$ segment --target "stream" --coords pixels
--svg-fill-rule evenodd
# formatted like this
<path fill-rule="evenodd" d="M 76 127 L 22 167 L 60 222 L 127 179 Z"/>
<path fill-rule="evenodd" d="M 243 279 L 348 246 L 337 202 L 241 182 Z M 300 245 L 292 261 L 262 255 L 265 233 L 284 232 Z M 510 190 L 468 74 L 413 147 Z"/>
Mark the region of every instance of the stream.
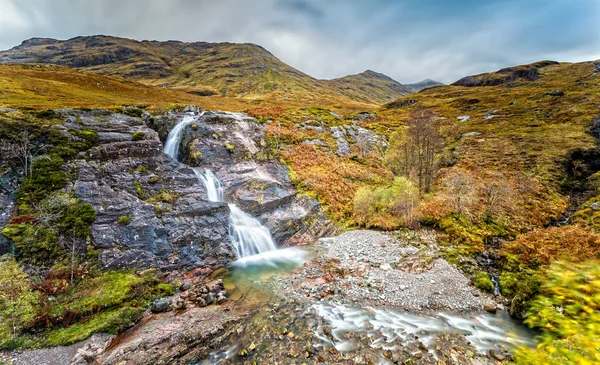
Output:
<path fill-rule="evenodd" d="M 229 292 L 236 293 L 238 300 L 256 301 L 261 303 L 257 311 L 238 332 L 223 343 L 221 348 L 210 354 L 208 359 L 199 359 L 198 365 L 218 364 L 315 363 L 339 364 L 356 363 L 392 364 L 411 359 L 423 364 L 435 364 L 438 358 L 447 358 L 462 363 L 460 356 L 479 357 L 487 364 L 510 355 L 508 350 L 517 346 L 532 346 L 534 334 L 521 324 L 511 319 L 506 312 L 461 314 L 445 313 L 424 314 L 410 313 L 400 308 L 375 308 L 364 302 L 353 307 L 330 300 L 299 300 L 277 296 L 270 283 L 273 278 L 288 275 L 313 258 L 309 249 L 292 248 L 278 249 L 269 230 L 255 218 L 242 210 L 233 202 L 228 202 L 230 212 L 229 235 L 237 258 L 220 277 Z M 194 167 L 198 183 L 206 189 L 208 200 L 226 203 L 226 194 L 222 184 L 211 170 Z M 201 117 L 202 113 L 198 115 L 187 114 L 170 132 L 164 147 L 164 153 L 177 160 L 182 135 L 185 128 Z"/>

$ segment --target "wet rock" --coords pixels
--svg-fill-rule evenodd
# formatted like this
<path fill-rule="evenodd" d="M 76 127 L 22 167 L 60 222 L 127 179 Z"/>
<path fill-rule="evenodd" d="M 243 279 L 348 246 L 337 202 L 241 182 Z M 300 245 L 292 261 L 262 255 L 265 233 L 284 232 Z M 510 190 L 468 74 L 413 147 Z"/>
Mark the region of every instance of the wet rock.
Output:
<path fill-rule="evenodd" d="M 507 360 L 511 357 L 510 353 L 509 353 L 506 351 L 494 349 L 490 349 L 488 353 L 490 357 L 491 357 L 499 361 L 503 361 Z"/>
<path fill-rule="evenodd" d="M 560 90 L 552 90 L 554 91 L 545 92 L 544 95 L 555 96 L 559 96 L 557 97 L 564 96 L 564 92 Z"/>
<path fill-rule="evenodd" d="M 159 313 L 167 311 L 172 302 L 172 298 L 158 298 L 152 303 L 150 308 L 153 313 Z"/>
<path fill-rule="evenodd" d="M 488 301 L 490 300 L 486 301 L 485 301 L 483 305 L 484 306 L 484 310 L 491 313 L 495 313 L 497 309 L 496 304 L 492 301 Z"/>
<path fill-rule="evenodd" d="M 229 210 L 225 204 L 208 202 L 203 187 L 199 186 L 193 170 L 164 155 L 158 133 L 147 127 L 143 120 L 103 110 L 87 111 L 65 109 L 56 111 L 66 121 L 54 127 L 70 138 L 77 138 L 68 131 L 75 130 L 92 130 L 98 134 L 98 144 L 80 155 L 78 159 L 66 166 L 76 177 L 72 187 L 79 198 L 93 206 L 97 214 L 97 218 L 92 227 L 92 245 L 100 249 L 99 264 L 102 269 L 108 269 L 161 267 L 167 269 L 190 266 L 213 266 L 226 264 L 235 258 L 228 236 Z M 144 140 L 132 141 L 133 133 L 144 133 Z M 123 216 L 129 217 L 129 224 L 121 225 L 116 222 Z"/>

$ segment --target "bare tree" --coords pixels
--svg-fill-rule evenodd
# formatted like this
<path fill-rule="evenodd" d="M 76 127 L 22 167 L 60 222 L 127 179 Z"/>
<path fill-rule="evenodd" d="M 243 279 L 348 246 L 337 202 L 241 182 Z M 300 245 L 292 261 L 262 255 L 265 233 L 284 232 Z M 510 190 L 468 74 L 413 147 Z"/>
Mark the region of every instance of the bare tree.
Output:
<path fill-rule="evenodd" d="M 439 131 L 439 124 L 433 112 L 423 108 L 417 108 L 411 114 L 407 125 L 403 132 L 394 135 L 395 140 L 391 145 L 389 150 L 387 159 L 394 173 L 416 180 L 421 191 L 429 192 L 431 188 L 431 183 L 437 169 L 437 158 L 443 147 L 443 139 Z"/>
<path fill-rule="evenodd" d="M 17 156 L 20 160 L 23 166 L 25 174 L 25 177 L 32 177 L 32 168 L 33 160 L 41 153 L 46 150 L 48 146 L 43 144 L 38 144 L 34 143 L 33 139 L 33 135 L 28 131 L 24 131 L 19 134 L 18 141 L 14 145 L 16 150 Z"/>
<path fill-rule="evenodd" d="M 501 212 L 509 210 L 512 203 L 513 189 L 504 181 L 497 174 L 493 174 L 488 181 L 482 184 L 480 190 L 485 206 L 485 214 L 488 219 L 500 214 Z"/>
<path fill-rule="evenodd" d="M 452 170 L 444 180 L 443 185 L 447 188 L 450 199 L 454 204 L 454 208 L 458 215 L 468 214 L 475 197 L 474 185 L 472 176 L 469 172 L 462 170 Z"/>

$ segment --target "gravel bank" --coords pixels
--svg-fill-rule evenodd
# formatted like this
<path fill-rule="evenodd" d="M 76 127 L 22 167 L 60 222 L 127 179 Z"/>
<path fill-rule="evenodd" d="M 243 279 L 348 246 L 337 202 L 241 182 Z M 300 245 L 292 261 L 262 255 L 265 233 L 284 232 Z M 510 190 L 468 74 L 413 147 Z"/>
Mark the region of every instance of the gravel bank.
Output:
<path fill-rule="evenodd" d="M 424 249 L 417 249 L 406 240 L 398 239 L 386 234 L 374 231 L 360 230 L 343 233 L 337 237 L 321 239 L 315 245 L 318 258 L 288 277 L 275 279 L 276 292 L 285 297 L 290 295 L 300 299 L 326 299 L 348 304 L 359 303 L 364 306 L 391 306 L 413 312 L 449 311 L 456 312 L 469 312 L 484 310 L 484 303 L 476 290 L 469 286 L 469 280 L 452 265 Z"/>

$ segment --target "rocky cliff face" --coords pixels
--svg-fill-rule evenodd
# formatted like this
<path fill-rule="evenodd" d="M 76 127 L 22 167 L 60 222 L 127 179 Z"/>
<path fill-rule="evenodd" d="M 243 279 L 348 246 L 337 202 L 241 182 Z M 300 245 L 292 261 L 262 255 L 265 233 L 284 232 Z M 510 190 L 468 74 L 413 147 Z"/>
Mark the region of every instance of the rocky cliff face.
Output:
<path fill-rule="evenodd" d="M 205 189 L 190 166 L 212 169 L 222 182 L 226 192 L 226 201 L 235 203 L 245 211 L 255 216 L 270 229 L 277 244 L 286 246 L 311 243 L 318 237 L 334 232 L 334 227 L 322 214 L 319 203 L 306 197 L 300 197 L 289 177 L 289 170 L 277 160 L 270 158 L 270 147 L 261 124 L 246 115 L 222 112 L 201 112 L 198 108 L 190 107 L 183 112 L 154 117 L 147 113 L 139 118 L 97 109 L 89 111 L 65 109 L 55 111 L 65 122 L 51 127 L 57 129 L 70 140 L 75 142 L 85 133 L 97 133 L 97 143 L 64 166 L 70 181 L 66 189 L 93 207 L 97 215 L 91 231 L 91 245 L 99 250 L 99 264 L 102 269 L 136 268 L 141 269 L 152 267 L 168 269 L 223 266 L 236 258 L 229 237 L 229 208 L 227 204 L 209 201 Z M 165 139 L 170 129 L 187 114 L 197 118 L 184 132 L 180 146 L 181 163 L 164 154 L 161 139 Z M 0 228 L 9 222 L 14 205 L 5 176 L 0 187 Z M 0 241 L 0 252 L 12 250 L 9 240 Z"/>
<path fill-rule="evenodd" d="M 317 238 L 335 232 L 335 227 L 325 218 L 317 201 L 303 196 L 299 196 L 289 177 L 289 169 L 275 158 L 262 125 L 255 119 L 239 113 L 215 112 L 206 112 L 202 115 L 198 114 L 196 121 L 185 130 L 180 147 L 180 159 L 191 166 L 196 166 L 211 169 L 223 184 L 226 195 L 226 201 L 234 202 L 243 210 L 255 216 L 270 229 L 277 244 L 287 246 L 311 243 Z M 150 123 L 161 135 L 164 140 L 168 132 L 181 116 L 180 114 L 171 114 L 152 119 Z"/>
<path fill-rule="evenodd" d="M 213 266 L 225 264 L 234 258 L 228 239 L 228 208 L 226 204 L 208 202 L 203 187 L 199 185 L 193 171 L 188 167 L 165 156 L 157 133 L 151 129 L 140 119 L 98 110 L 87 112 L 71 110 L 62 110 L 58 112 L 67 119 L 59 128 L 65 131 L 75 129 L 86 129 L 98 132 L 98 145 L 82 154 L 68 167 L 74 174 L 72 188 L 80 199 L 93 206 L 97 213 L 97 218 L 92 228 L 92 245 L 102 250 L 99 257 L 100 265 L 103 269 L 156 267 L 173 268 L 185 266 Z"/>

